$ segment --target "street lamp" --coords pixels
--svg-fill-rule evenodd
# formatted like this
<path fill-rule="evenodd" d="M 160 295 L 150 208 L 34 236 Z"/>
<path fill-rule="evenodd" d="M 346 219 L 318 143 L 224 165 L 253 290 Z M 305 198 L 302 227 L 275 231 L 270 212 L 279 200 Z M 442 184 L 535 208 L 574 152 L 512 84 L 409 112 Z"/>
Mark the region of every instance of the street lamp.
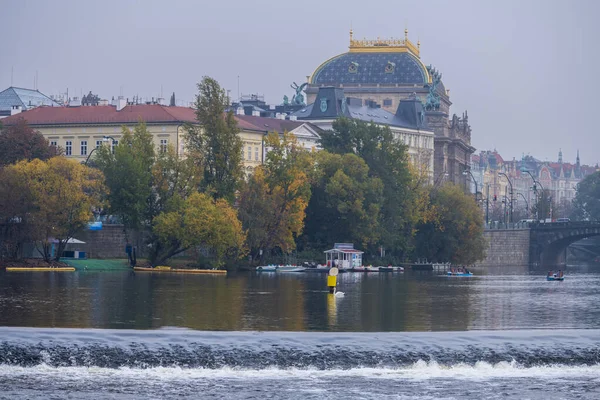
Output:
<path fill-rule="evenodd" d="M 518 192 L 517 191 L 518 196 L 519 194 L 523 199 L 525 203 L 526 207 L 526 211 L 528 218 L 529 216 L 529 207 L 528 202 L 524 195 L 522 193 Z"/>
<path fill-rule="evenodd" d="M 463 175 L 470 175 L 475 185 L 475 201 L 477 202 L 478 185 L 476 180 L 472 173 L 471 173 L 470 169 L 466 169 L 463 173 Z"/>
<path fill-rule="evenodd" d="M 536 204 L 538 201 L 538 195 L 537 188 L 536 184 L 540 186 L 542 190 L 542 205 L 544 202 L 545 193 L 543 185 L 538 181 L 535 178 L 529 170 L 523 167 L 520 170 L 525 173 L 526 173 L 531 177 L 534 184 L 533 189 L 536 196 Z M 536 219 L 539 223 L 539 207 L 536 207 Z M 545 220 L 545 214 L 543 217 L 544 217 Z"/>
<path fill-rule="evenodd" d="M 103 136 L 103 142 L 108 142 L 110 138 L 111 142 L 111 151 L 114 155 L 114 144 L 116 141 L 116 139 L 114 137 L 110 136 Z"/>
<path fill-rule="evenodd" d="M 87 166 L 88 162 L 90 159 L 90 158 L 94 151 L 95 151 L 99 148 L 96 148 L 92 149 L 88 155 L 88 156 L 83 164 Z"/>
<path fill-rule="evenodd" d="M 499 172 L 498 176 L 505 176 L 510 186 L 510 213 L 509 222 L 514 222 L 512 221 L 513 211 L 513 188 L 512 183 L 508 176 L 504 173 L 503 172 Z"/>

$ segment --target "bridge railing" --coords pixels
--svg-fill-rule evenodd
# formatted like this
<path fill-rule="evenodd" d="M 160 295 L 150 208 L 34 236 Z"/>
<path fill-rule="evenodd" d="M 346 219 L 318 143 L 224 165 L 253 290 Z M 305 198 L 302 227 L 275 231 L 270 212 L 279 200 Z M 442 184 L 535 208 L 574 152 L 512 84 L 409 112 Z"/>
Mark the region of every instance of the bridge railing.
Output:
<path fill-rule="evenodd" d="M 505 230 L 514 229 L 512 230 L 521 229 L 525 229 L 530 228 L 531 223 L 524 222 L 504 223 L 499 221 L 496 221 L 485 224 L 485 229 L 488 230 Z"/>

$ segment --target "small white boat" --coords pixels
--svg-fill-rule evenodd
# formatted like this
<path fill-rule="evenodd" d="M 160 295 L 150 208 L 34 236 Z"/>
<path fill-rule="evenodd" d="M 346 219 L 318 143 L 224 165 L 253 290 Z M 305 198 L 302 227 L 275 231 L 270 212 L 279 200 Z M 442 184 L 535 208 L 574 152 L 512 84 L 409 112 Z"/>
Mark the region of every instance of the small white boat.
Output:
<path fill-rule="evenodd" d="M 307 269 L 306 268 L 301 266 L 291 265 L 270 265 L 266 266 L 261 266 L 257 267 L 257 271 L 266 272 L 302 272 Z"/>
<path fill-rule="evenodd" d="M 350 270 L 350 271 L 355 272 L 380 272 L 379 268 L 371 266 L 362 266 L 358 267 L 355 267 Z"/>

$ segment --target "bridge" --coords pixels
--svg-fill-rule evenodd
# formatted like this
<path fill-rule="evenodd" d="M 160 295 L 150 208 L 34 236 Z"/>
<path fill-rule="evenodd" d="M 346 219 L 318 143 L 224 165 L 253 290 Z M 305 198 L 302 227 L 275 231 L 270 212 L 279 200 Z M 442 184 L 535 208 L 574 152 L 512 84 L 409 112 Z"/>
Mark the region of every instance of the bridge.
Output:
<path fill-rule="evenodd" d="M 477 265 L 487 266 L 498 265 L 525 265 L 551 267 L 564 266 L 566 262 L 566 250 L 568 246 L 582 239 L 595 236 L 600 236 L 600 222 L 557 222 L 551 223 L 514 224 L 507 228 L 499 227 L 495 229 L 486 229 L 484 235 L 488 241 L 487 258 Z"/>

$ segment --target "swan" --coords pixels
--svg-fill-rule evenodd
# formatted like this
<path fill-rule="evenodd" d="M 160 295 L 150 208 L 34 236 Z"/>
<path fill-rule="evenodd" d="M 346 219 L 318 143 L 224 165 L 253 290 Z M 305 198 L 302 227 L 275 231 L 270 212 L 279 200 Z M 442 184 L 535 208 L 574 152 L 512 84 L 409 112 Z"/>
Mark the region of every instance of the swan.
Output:
<path fill-rule="evenodd" d="M 342 297 L 346 294 L 343 292 L 337 291 L 337 288 L 334 294 L 334 296 L 338 297 Z"/>

